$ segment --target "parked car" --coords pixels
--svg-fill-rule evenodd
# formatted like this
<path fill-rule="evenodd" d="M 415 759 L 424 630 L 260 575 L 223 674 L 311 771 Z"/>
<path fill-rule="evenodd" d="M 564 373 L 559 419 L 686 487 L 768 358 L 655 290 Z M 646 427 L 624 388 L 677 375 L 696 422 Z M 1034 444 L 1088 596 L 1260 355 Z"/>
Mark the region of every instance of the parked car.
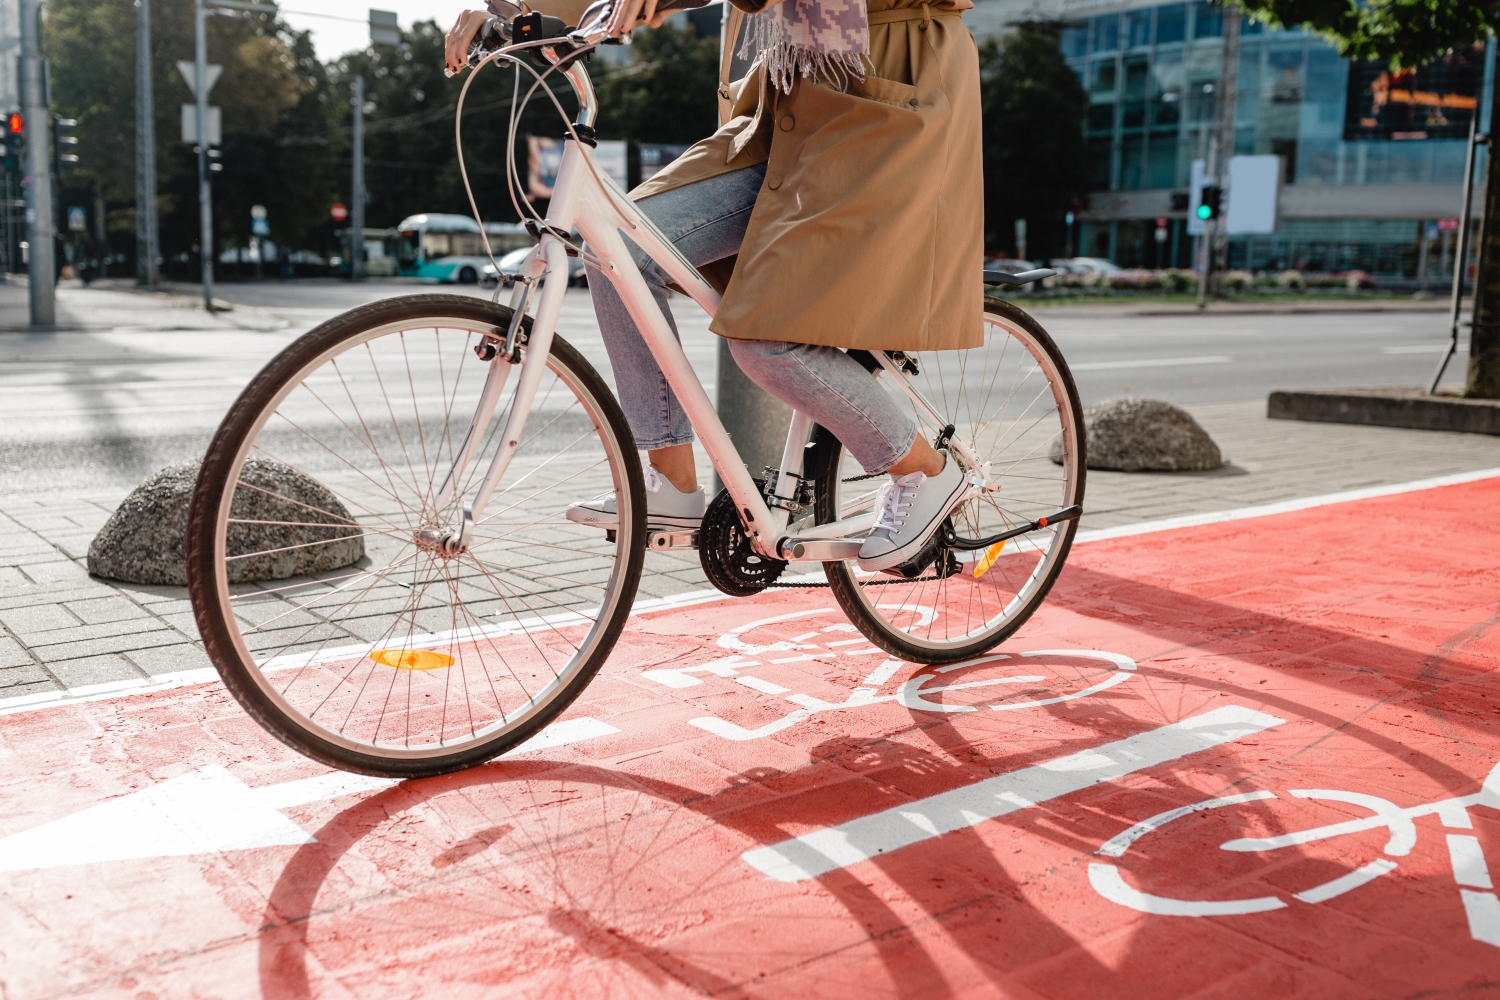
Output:
<path fill-rule="evenodd" d="M 510 276 L 519 272 L 526 258 L 532 251 L 533 247 L 524 247 L 509 252 L 498 260 L 499 270 L 498 276 L 495 266 L 487 263 L 481 268 L 480 283 L 486 286 L 492 286 L 501 281 L 508 286 L 513 280 Z M 569 257 L 569 286 L 587 287 L 587 281 L 585 265 L 579 258 Z"/>
<path fill-rule="evenodd" d="M 1016 274 L 1035 269 L 1040 265 L 1033 262 L 1017 259 L 1001 258 L 997 259 L 988 259 L 984 261 L 984 270 L 991 271 L 998 271 L 1003 273 Z"/>
<path fill-rule="evenodd" d="M 1091 257 L 1074 257 L 1061 261 L 1070 272 L 1079 274 L 1096 273 L 1110 273 L 1124 270 L 1120 266 L 1111 260 L 1105 258 Z M 1051 266 L 1058 267 L 1058 262 L 1054 261 Z"/>

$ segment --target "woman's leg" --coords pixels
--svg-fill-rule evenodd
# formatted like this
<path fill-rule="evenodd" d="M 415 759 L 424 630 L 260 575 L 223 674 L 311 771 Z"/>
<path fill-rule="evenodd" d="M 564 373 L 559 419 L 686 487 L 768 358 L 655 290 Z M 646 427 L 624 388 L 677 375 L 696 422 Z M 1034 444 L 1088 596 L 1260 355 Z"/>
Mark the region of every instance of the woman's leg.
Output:
<path fill-rule="evenodd" d="M 730 341 L 731 354 L 744 372 L 769 393 L 812 418 L 835 434 L 868 473 L 924 471 L 931 466 L 941 467 L 941 460 L 917 434 L 917 427 L 876 379 L 844 351 L 831 347 L 772 341 Z M 910 458 L 916 460 L 912 468 L 904 468 Z"/>
<path fill-rule="evenodd" d="M 589 286 L 606 349 L 613 367 L 617 393 L 638 446 L 648 451 L 649 462 L 683 493 L 697 488 L 691 448 L 694 437 L 691 424 L 612 283 L 597 268 L 589 267 Z M 738 252 L 766 171 L 764 163 L 694 183 L 643 200 L 637 204 L 692 265 L 699 266 Z M 677 330 L 668 302 L 667 276 L 634 244 L 629 245 L 656 302 L 676 334 Z"/>
<path fill-rule="evenodd" d="M 875 497 L 876 521 L 859 549 L 859 566 L 868 571 L 888 570 L 916 557 L 967 488 L 962 470 L 918 435 L 916 426 L 872 375 L 848 355 L 834 348 L 783 342 L 730 341 L 731 352 L 742 369 L 763 388 L 831 430 L 868 473 L 889 472 L 892 478 L 883 485 Z"/>

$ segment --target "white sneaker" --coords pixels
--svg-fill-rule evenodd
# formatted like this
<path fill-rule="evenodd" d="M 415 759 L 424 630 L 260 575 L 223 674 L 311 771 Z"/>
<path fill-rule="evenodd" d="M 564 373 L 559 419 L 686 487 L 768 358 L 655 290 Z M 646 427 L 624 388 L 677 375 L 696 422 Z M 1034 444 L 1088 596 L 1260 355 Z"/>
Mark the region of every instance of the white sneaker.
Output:
<path fill-rule="evenodd" d="M 957 463 L 943 451 L 945 462 L 942 472 L 930 477 L 917 471 L 893 478 L 882 486 L 876 498 L 877 521 L 858 552 L 858 566 L 868 572 L 884 570 L 900 564 L 915 556 L 938 528 L 965 491 L 967 482 Z"/>
<path fill-rule="evenodd" d="M 644 469 L 644 482 L 647 493 L 647 528 L 696 530 L 700 527 L 706 504 L 705 493 L 701 486 L 691 493 L 682 493 L 666 478 L 649 466 Z M 612 491 L 589 500 L 575 503 L 567 508 L 565 516 L 571 521 L 608 530 L 615 530 L 619 526 L 616 494 Z"/>

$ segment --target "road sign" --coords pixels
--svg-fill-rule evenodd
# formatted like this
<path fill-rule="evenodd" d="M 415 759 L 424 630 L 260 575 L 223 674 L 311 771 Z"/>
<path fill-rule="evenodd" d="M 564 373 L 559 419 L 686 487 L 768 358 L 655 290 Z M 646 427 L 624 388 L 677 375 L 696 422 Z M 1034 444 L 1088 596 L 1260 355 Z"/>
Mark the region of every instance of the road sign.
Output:
<path fill-rule="evenodd" d="M 1229 162 L 1229 179 L 1225 211 L 1225 231 L 1231 235 L 1248 234 L 1268 234 L 1276 231 L 1278 224 L 1279 195 L 1283 166 L 1282 158 L 1276 155 L 1232 156 Z"/>
<path fill-rule="evenodd" d="M 258 236 L 264 236 L 269 235 L 269 225 L 267 220 L 263 218 L 252 219 L 252 234 Z"/>
<path fill-rule="evenodd" d="M 251 206 L 250 213 L 253 220 L 264 220 L 269 216 L 265 206 L 258 204 Z"/>
<path fill-rule="evenodd" d="M 402 40 L 398 22 L 398 16 L 396 12 L 369 9 L 369 23 L 370 39 L 372 44 L 400 45 Z"/>
<path fill-rule="evenodd" d="M 1456 231 L 1459 227 L 1459 218 L 1445 218 L 1439 219 L 1437 223 L 1439 230 L 1446 231 Z"/>
<path fill-rule="evenodd" d="M 198 97 L 195 79 L 195 66 L 193 62 L 188 60 L 179 60 L 176 64 L 194 98 Z M 206 92 L 211 91 L 222 72 L 222 65 L 208 63 L 205 67 Z"/>
<path fill-rule="evenodd" d="M 197 125 L 197 104 L 182 104 L 181 109 L 182 142 L 197 145 L 199 140 Z M 207 122 L 208 142 L 210 146 L 220 145 L 222 140 L 222 122 L 221 109 L 217 106 L 207 106 Z"/>
<path fill-rule="evenodd" d="M 84 208 L 79 206 L 73 206 L 68 208 L 67 217 L 69 230 L 75 232 L 85 232 L 87 228 L 86 217 L 86 212 Z"/>
<path fill-rule="evenodd" d="M 334 221 L 338 222 L 342 222 L 346 221 L 349 215 L 349 210 L 347 206 L 342 203 L 335 203 L 331 209 L 331 215 Z"/>

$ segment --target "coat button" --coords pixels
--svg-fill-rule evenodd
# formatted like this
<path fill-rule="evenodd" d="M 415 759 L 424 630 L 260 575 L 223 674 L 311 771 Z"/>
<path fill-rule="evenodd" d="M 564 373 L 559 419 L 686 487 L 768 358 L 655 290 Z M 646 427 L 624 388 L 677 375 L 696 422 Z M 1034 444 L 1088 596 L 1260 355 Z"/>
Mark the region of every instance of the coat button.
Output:
<path fill-rule="evenodd" d="M 770 190 L 778 190 L 782 183 L 782 178 L 780 174 L 773 173 L 767 176 L 767 185 Z"/>
<path fill-rule="evenodd" d="M 782 118 L 779 123 L 781 130 L 786 131 L 791 131 L 794 127 L 794 119 L 790 114 Z"/>

